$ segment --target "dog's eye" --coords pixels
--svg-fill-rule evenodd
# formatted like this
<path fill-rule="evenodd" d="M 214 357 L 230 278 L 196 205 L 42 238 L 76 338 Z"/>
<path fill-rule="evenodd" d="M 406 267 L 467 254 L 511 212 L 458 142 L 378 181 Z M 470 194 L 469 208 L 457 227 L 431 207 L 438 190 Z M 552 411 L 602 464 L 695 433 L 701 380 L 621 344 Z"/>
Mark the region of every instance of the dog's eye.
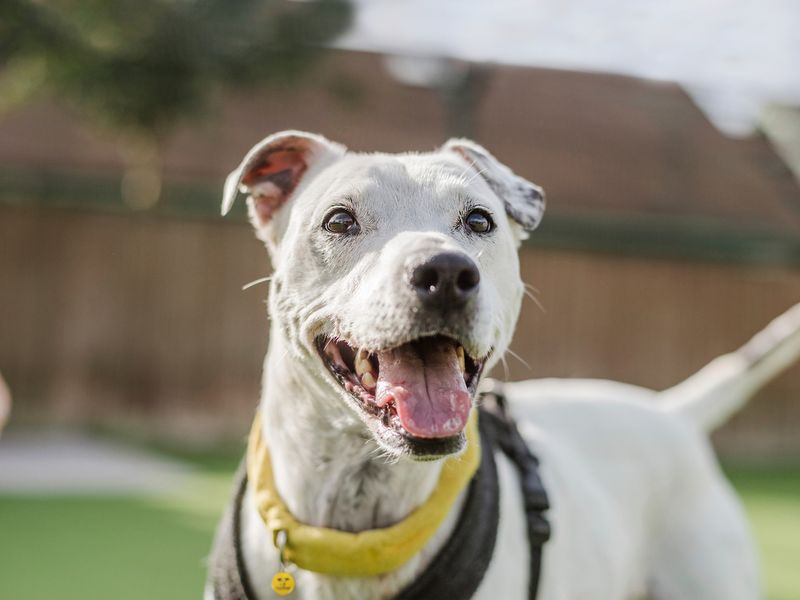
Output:
<path fill-rule="evenodd" d="M 344 209 L 338 208 L 333 211 L 326 216 L 323 225 L 326 230 L 335 234 L 353 234 L 358 232 L 359 226 L 355 218 L 351 213 Z"/>
<path fill-rule="evenodd" d="M 466 227 L 470 230 L 476 233 L 483 234 L 490 232 L 494 226 L 493 222 L 487 213 L 482 210 L 476 209 L 468 214 L 464 220 Z"/>

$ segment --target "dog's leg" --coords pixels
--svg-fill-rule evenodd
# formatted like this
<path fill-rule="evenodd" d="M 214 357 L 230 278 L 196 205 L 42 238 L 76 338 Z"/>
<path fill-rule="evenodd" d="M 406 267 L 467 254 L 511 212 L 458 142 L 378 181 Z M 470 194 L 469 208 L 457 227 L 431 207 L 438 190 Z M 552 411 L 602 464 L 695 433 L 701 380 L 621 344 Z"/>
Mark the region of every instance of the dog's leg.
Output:
<path fill-rule="evenodd" d="M 681 489 L 675 495 L 668 510 L 652 562 L 649 583 L 649 597 L 655 600 L 754 600 L 761 597 L 757 563 L 752 537 L 748 530 L 742 508 L 732 489 L 722 476 L 712 457 L 707 453 L 692 478 L 681 482 Z"/>

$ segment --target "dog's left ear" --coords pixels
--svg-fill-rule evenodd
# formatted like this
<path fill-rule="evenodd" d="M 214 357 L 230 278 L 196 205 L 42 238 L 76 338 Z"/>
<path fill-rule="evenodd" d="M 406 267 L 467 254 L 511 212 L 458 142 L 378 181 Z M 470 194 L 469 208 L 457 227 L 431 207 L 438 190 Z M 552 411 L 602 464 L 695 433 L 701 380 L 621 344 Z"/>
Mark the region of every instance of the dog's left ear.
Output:
<path fill-rule="evenodd" d="M 526 231 L 533 231 L 542 220 L 545 208 L 545 197 L 543 189 L 537 185 L 513 173 L 508 167 L 501 163 L 485 149 L 476 143 L 466 139 L 451 139 L 442 146 L 442 151 L 455 153 L 473 167 L 486 182 L 495 194 L 503 201 L 507 214 Z"/>
<path fill-rule="evenodd" d="M 274 249 L 289 211 L 284 209 L 303 182 L 336 159 L 345 154 L 346 148 L 319 135 L 291 130 L 271 135 L 257 144 L 246 154 L 241 163 L 226 179 L 221 210 L 223 216 L 228 213 L 240 191 L 248 195 L 249 215 L 258 237 L 266 242 L 270 251 Z"/>

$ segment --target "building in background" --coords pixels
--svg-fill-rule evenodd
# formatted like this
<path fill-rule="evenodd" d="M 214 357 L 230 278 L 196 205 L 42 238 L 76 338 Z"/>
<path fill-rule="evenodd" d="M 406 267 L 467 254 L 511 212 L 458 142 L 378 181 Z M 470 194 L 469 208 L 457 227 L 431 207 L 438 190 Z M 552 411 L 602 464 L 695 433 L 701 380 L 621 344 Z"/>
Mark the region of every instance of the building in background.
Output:
<path fill-rule="evenodd" d="M 165 182 L 160 204 L 142 211 L 125 204 L 120 189 L 123 162 L 113 137 L 86 124 L 59 102 L 32 104 L 0 117 L 0 368 L 14 392 L 16 418 L 21 422 L 101 423 L 204 439 L 244 431 L 257 402 L 261 362 L 266 348 L 265 286 L 241 287 L 269 273 L 266 253 L 247 228 L 242 211 L 224 220 L 219 215 L 222 180 L 254 143 L 271 132 L 292 128 L 319 132 L 356 150 L 433 150 L 456 128 L 466 129 L 501 160 L 548 191 L 548 210 L 543 225 L 522 248 L 523 279 L 536 290 L 524 310 L 506 367 L 511 378 L 566 376 L 606 377 L 662 389 L 677 382 L 719 354 L 734 349 L 800 297 L 800 185 L 765 134 L 736 139 L 720 134 L 680 86 L 620 76 L 450 61 L 465 92 L 454 99 L 445 87 L 404 84 L 379 53 L 333 50 L 303 83 L 225 96 L 207 118 L 182 125 L 160 148 Z M 726 453 L 800 454 L 800 366 L 770 385 L 717 436 Z"/>

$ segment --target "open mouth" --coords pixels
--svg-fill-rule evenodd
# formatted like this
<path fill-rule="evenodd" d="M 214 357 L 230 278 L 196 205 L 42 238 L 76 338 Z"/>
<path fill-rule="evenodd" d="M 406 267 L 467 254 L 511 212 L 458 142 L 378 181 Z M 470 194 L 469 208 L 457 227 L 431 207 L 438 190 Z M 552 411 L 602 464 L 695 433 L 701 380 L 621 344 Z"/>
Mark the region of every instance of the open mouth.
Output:
<path fill-rule="evenodd" d="M 355 348 L 345 341 L 322 337 L 317 339 L 317 348 L 328 369 L 347 392 L 356 399 L 364 411 L 380 423 L 384 428 L 413 441 L 441 441 L 459 437 L 467 424 L 473 396 L 484 362 L 466 353 L 463 346 L 452 338 L 439 335 L 418 339 L 393 348 L 372 352 L 362 348 Z"/>

